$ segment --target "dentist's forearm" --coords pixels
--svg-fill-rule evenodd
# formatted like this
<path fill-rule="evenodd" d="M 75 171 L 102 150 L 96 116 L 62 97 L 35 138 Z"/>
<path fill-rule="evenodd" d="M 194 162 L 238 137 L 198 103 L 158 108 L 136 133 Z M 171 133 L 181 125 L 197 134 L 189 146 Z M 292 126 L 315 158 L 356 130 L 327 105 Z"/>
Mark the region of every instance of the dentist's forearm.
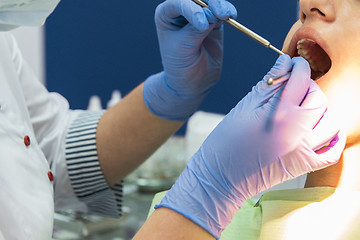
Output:
<path fill-rule="evenodd" d="M 134 170 L 173 134 L 179 129 L 183 122 L 165 120 L 152 114 L 145 104 L 143 98 L 143 84 L 141 84 L 130 93 L 116 105 L 105 112 L 99 122 L 96 138 L 98 155 L 101 167 L 107 182 L 112 185 L 118 182 Z"/>

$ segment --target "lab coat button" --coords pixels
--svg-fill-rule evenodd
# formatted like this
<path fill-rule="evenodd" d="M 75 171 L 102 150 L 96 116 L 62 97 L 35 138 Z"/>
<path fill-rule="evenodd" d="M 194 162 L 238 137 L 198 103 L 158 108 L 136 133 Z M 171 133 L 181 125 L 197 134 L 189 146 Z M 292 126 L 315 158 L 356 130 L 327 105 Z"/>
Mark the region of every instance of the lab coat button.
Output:
<path fill-rule="evenodd" d="M 51 182 L 55 181 L 54 180 L 54 177 L 51 171 L 48 172 L 48 177 Z"/>
<path fill-rule="evenodd" d="M 29 146 L 30 144 L 30 137 L 29 136 L 25 136 L 24 138 L 24 142 L 25 146 Z"/>

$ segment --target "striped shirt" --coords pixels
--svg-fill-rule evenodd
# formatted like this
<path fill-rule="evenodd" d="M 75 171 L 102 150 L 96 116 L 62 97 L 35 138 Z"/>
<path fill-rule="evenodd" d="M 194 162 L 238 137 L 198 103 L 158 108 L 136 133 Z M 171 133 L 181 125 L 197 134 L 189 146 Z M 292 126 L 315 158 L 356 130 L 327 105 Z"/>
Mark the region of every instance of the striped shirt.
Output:
<path fill-rule="evenodd" d="M 76 195 L 79 200 L 87 205 L 89 212 L 112 217 L 120 217 L 122 213 L 121 209 L 122 205 L 122 182 L 120 182 L 113 187 L 109 187 L 105 179 L 100 166 L 96 146 L 96 132 L 98 123 L 103 111 L 95 112 L 88 111 L 80 114 L 76 120 L 71 125 L 67 134 L 65 147 L 66 161 L 71 184 Z"/>

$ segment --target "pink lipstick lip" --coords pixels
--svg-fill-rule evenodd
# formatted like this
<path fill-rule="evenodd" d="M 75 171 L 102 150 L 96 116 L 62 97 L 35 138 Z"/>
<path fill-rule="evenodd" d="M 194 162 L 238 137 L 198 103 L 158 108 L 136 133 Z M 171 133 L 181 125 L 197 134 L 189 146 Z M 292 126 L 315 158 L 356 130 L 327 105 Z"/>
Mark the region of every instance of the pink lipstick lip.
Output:
<path fill-rule="evenodd" d="M 292 39 L 291 40 L 289 47 L 286 52 L 290 57 L 294 57 L 296 55 L 297 51 L 297 44 L 299 40 L 304 39 L 308 39 L 312 40 L 318 44 L 328 55 L 331 60 L 331 56 L 326 43 L 324 39 L 320 36 L 319 32 L 318 32 L 312 28 L 307 26 L 303 26 L 296 31 Z"/>

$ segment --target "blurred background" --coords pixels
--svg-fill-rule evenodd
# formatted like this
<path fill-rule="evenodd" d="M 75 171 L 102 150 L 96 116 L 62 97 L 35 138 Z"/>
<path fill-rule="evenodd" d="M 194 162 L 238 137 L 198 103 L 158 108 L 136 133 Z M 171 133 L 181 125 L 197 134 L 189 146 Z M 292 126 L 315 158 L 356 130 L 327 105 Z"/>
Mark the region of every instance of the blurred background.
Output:
<path fill-rule="evenodd" d="M 40 77 L 46 84 L 49 90 L 59 92 L 67 98 L 72 108 L 81 109 L 87 109 L 90 96 L 96 95 L 100 97 L 104 109 L 114 90 L 118 88 L 124 96 L 149 76 L 162 70 L 161 62 L 153 17 L 156 6 L 163 0 L 142 1 L 140 5 L 136 0 L 126 2 L 113 0 L 101 1 L 92 1 L 80 0 L 74 1 L 62 0 L 53 14 L 49 17 L 45 26 L 39 29 L 35 28 L 22 28 L 15 30 L 21 46 Z M 265 75 L 277 57 L 276 53 L 260 45 L 231 27 L 225 24 L 225 42 L 224 65 L 221 80 L 202 104 L 200 110 L 225 114 Z M 296 19 L 297 11 L 297 0 L 263 1 L 261 0 L 243 1 L 238 0 L 232 2 L 238 8 L 238 21 L 267 39 L 275 46 L 280 49 L 287 32 Z M 184 134 L 184 128 L 177 133 Z"/>
<path fill-rule="evenodd" d="M 142 1 L 141 3 L 134 1 L 62 0 L 53 14 L 49 17 L 45 26 L 38 28 L 20 28 L 13 31 L 23 53 L 39 78 L 49 90 L 58 92 L 67 98 L 72 109 L 88 109 L 90 99 L 96 100 L 92 107 L 106 109 L 110 100 L 120 101 L 119 91 L 123 97 L 149 76 L 162 70 L 161 62 L 154 21 L 155 8 L 163 0 Z M 210 94 L 200 107 L 200 111 L 183 127 L 143 165 L 125 180 L 124 218 L 116 221 L 95 216 L 81 216 L 74 213 L 56 214 L 54 236 L 58 239 L 130 239 L 146 219 L 151 200 L 155 192 L 169 188 L 183 168 L 187 160 L 198 147 L 208 134 L 231 108 L 236 105 L 267 72 L 275 62 L 277 54 L 257 43 L 225 23 L 225 41 L 224 64 L 220 82 L 213 88 Z M 284 38 L 297 17 L 297 0 L 265 1 L 261 0 L 245 1 L 232 1 L 238 11 L 238 21 L 268 40 L 276 47 L 281 49 Z M 292 187 L 300 186 L 302 183 L 296 182 Z M 114 90 L 117 95 L 113 98 Z"/>

